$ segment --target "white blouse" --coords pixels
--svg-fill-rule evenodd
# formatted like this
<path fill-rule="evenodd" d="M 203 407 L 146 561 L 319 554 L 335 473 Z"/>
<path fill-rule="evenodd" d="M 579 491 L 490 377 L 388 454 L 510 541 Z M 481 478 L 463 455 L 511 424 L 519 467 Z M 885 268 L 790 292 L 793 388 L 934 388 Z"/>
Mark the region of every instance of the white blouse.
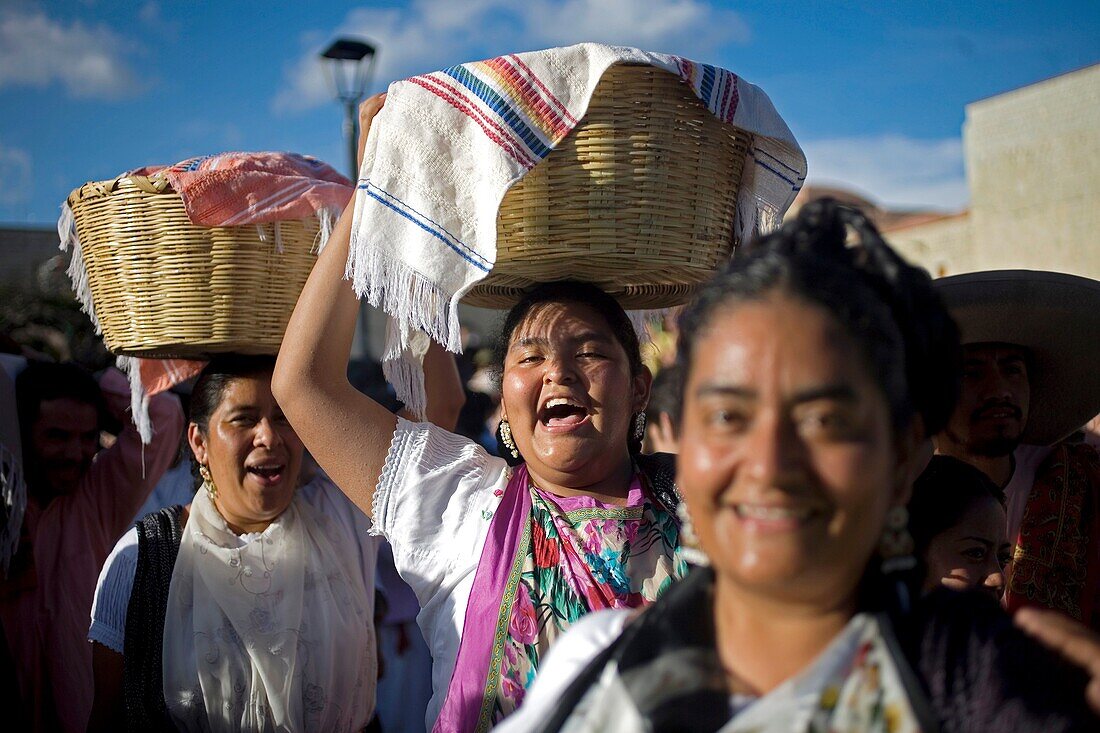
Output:
<path fill-rule="evenodd" d="M 426 727 L 430 730 L 440 712 L 455 664 L 474 577 L 494 513 L 511 474 L 505 460 L 490 455 L 479 444 L 428 423 L 413 423 L 400 417 L 373 501 L 374 531 L 385 536 L 392 546 L 395 565 L 403 580 L 413 589 L 422 608 L 416 619 L 433 657 L 433 695 L 426 712 Z"/>

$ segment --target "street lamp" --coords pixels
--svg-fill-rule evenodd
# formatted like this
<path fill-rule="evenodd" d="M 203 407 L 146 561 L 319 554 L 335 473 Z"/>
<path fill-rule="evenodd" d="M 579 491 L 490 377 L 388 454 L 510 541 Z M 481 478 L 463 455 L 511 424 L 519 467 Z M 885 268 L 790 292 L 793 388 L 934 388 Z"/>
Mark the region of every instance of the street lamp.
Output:
<path fill-rule="evenodd" d="M 356 129 L 358 104 L 364 96 L 376 60 L 376 47 L 359 39 L 339 38 L 320 54 L 338 100 L 345 105 L 344 131 L 348 146 L 349 153 L 350 177 L 354 182 L 358 178 Z"/>
<path fill-rule="evenodd" d="M 354 184 L 358 179 L 357 150 L 357 107 L 365 94 L 374 66 L 377 51 L 375 47 L 365 41 L 347 38 L 338 38 L 320 54 L 331 84 L 335 91 L 337 99 L 345 105 L 344 132 L 348 146 L 350 178 Z M 369 314 L 370 310 L 366 300 L 360 300 L 360 309 L 358 323 L 358 336 L 360 355 L 363 359 L 370 359 Z"/>

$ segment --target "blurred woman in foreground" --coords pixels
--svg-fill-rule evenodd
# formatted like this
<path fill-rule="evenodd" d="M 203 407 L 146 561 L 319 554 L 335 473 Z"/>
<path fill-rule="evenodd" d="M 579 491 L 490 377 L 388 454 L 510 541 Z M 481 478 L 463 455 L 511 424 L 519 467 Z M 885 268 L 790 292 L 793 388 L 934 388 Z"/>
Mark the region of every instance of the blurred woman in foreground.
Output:
<path fill-rule="evenodd" d="M 559 643 L 523 708 L 501 730 L 638 731 L 921 731 L 1096 730 L 1085 706 L 1084 677 L 1022 633 L 989 595 L 938 590 L 922 598 L 904 582 L 915 563 L 906 518 L 910 470 L 925 436 L 941 428 L 955 401 L 958 333 L 931 288 L 927 274 L 902 262 L 861 214 L 826 201 L 805 206 L 797 221 L 763 239 L 702 291 L 682 317 L 679 355 L 684 377 L 678 479 L 707 567 L 698 568 L 644 613 L 608 612 L 590 617 Z M 855 229 L 860 243 L 846 247 L 849 226 Z"/>

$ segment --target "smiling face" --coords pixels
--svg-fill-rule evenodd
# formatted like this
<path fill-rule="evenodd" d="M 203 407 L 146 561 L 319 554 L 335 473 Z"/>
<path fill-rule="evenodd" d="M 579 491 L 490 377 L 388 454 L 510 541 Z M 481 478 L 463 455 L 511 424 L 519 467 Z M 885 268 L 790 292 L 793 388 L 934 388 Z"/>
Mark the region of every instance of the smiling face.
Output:
<path fill-rule="evenodd" d="M 650 381 L 648 371 L 632 376 L 630 361 L 605 319 L 589 306 L 574 302 L 548 302 L 534 306 L 512 333 L 504 361 L 502 381 L 502 417 L 509 421 L 514 440 L 534 479 L 542 485 L 584 490 L 620 476 L 630 465 L 627 438 L 632 416 L 645 408 Z"/>
<path fill-rule="evenodd" d="M 975 344 L 964 346 L 963 373 L 960 397 L 944 435 L 948 441 L 962 447 L 970 454 L 992 457 L 1005 456 L 1012 452 L 1019 442 L 1025 427 L 1028 414 L 1030 392 L 1027 369 L 1027 353 L 1022 347 L 1006 344 Z"/>
<path fill-rule="evenodd" d="M 935 536 L 930 541 L 924 558 L 927 569 L 924 590 L 928 591 L 940 585 L 956 590 L 978 589 L 986 591 L 999 600 L 1004 591 L 1005 581 L 1005 569 L 1011 560 L 1012 546 L 1007 537 L 1005 509 L 991 496 L 983 496 L 972 501 L 958 523 Z"/>
<path fill-rule="evenodd" d="M 856 343 L 824 309 L 773 291 L 760 300 L 731 304 L 716 311 L 697 336 L 685 384 L 678 476 L 702 548 L 709 557 L 721 583 L 768 598 L 832 604 L 850 601 L 880 538 L 888 510 L 908 499 L 907 460 L 902 459 L 917 438 L 896 441 L 886 397 L 868 372 Z"/>
<path fill-rule="evenodd" d="M 260 531 L 288 507 L 297 487 L 304 447 L 272 396 L 269 374 L 235 377 L 225 386 L 219 404 L 210 416 L 206 435 L 195 422 L 189 425 L 188 439 L 197 461 L 209 467 L 217 490 L 216 507 L 235 532 Z"/>

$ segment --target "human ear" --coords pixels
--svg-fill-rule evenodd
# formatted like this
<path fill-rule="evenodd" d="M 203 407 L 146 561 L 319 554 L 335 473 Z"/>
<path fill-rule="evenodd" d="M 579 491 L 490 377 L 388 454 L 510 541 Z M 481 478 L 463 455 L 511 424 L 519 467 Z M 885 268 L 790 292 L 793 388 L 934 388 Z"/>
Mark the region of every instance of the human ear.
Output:
<path fill-rule="evenodd" d="M 931 459 L 934 452 L 933 442 L 925 433 L 923 419 L 918 414 L 911 419 L 908 426 L 899 432 L 895 441 L 897 460 L 895 469 L 894 504 L 906 505 L 911 497 L 913 484 L 917 477 L 924 471 Z"/>
<path fill-rule="evenodd" d="M 207 448 L 205 439 L 199 427 L 196 423 L 193 422 L 188 424 L 187 436 L 188 444 L 191 449 L 197 463 L 201 465 L 207 465 L 208 459 Z"/>
<path fill-rule="evenodd" d="M 640 372 L 632 378 L 632 413 L 643 412 L 648 405 L 653 380 L 653 376 L 651 370 L 647 366 L 643 365 Z"/>

